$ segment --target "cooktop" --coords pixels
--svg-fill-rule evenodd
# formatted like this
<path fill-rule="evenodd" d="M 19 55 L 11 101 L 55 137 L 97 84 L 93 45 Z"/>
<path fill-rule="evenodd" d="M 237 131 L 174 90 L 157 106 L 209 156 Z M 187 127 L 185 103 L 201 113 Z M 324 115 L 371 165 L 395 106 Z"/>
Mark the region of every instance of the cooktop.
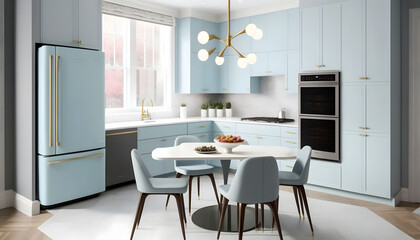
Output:
<path fill-rule="evenodd" d="M 246 118 L 241 118 L 241 121 L 249 121 L 262 122 L 277 123 L 281 123 L 294 122 L 294 119 L 279 118 L 271 117 L 248 117 Z"/>

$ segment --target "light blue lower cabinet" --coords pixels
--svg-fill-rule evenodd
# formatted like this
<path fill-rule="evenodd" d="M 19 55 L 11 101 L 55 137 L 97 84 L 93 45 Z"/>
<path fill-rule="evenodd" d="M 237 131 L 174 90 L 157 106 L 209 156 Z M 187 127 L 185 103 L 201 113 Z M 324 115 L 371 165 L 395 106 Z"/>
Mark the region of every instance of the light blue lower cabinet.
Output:
<path fill-rule="evenodd" d="M 210 142 L 214 140 L 212 139 L 210 139 L 210 134 L 208 133 L 199 133 L 197 134 L 192 134 L 195 136 L 199 138 L 201 142 Z"/>
<path fill-rule="evenodd" d="M 365 191 L 365 138 L 358 134 L 362 134 L 358 132 L 343 132 L 341 135 L 341 153 L 342 175 L 342 189 L 344 190 L 361 193 Z"/>
<path fill-rule="evenodd" d="M 370 134 L 368 133 L 366 137 L 366 193 L 377 196 L 382 197 L 388 198 L 392 197 L 391 194 L 391 163 L 390 148 L 385 146 L 391 146 L 390 141 L 390 136 L 386 134 Z"/>
<path fill-rule="evenodd" d="M 337 189 L 341 189 L 341 163 L 330 162 L 319 160 L 311 159 L 309 174 L 308 183 L 311 184 L 323 186 Z"/>
<path fill-rule="evenodd" d="M 105 149 L 93 151 L 49 157 L 38 156 L 38 172 L 39 200 L 41 205 L 48 206 L 84 197 L 105 191 Z"/>

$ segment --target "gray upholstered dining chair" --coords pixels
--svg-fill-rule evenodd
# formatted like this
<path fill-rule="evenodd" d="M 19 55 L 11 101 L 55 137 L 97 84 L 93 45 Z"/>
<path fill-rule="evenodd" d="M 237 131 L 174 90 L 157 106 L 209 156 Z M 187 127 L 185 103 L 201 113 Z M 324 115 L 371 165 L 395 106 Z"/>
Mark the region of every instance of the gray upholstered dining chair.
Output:
<path fill-rule="evenodd" d="M 207 164 L 204 160 L 174 160 L 174 166 L 177 173 L 176 178 L 182 177 L 183 175 L 188 176 L 189 198 L 189 215 L 191 215 L 191 197 L 192 181 L 195 176 L 197 179 L 198 199 L 200 199 L 200 176 L 208 176 L 212 182 L 213 188 L 217 201 L 218 205 L 220 206 L 219 198 L 218 197 L 217 190 L 213 173 L 215 171 L 215 167 Z M 200 139 L 198 137 L 191 135 L 186 135 L 184 136 L 180 136 L 175 139 L 174 146 L 178 146 L 182 143 L 193 142 L 200 142 Z M 167 208 L 169 200 L 169 195 L 168 195 L 165 208 Z"/>
<path fill-rule="evenodd" d="M 308 179 L 310 163 L 312 149 L 308 145 L 299 150 L 297 157 L 296 162 L 291 172 L 285 171 L 279 171 L 278 176 L 279 181 L 279 185 L 289 186 L 293 187 L 293 190 L 298 211 L 299 217 L 304 219 L 304 204 L 312 232 L 312 236 L 314 233 L 311 218 L 305 190 L 304 185 L 307 183 Z M 300 202 L 300 208 L 299 205 L 299 200 Z"/>
<path fill-rule="evenodd" d="M 184 179 L 160 178 L 152 178 L 150 173 L 145 164 L 142 160 L 137 150 L 133 149 L 131 152 L 131 155 L 135 179 L 138 191 L 141 193 L 132 229 L 130 240 L 133 238 L 136 224 L 138 228 L 146 198 L 147 196 L 152 195 L 170 195 L 174 196 L 177 202 L 179 217 L 180 219 L 182 232 L 184 240 L 186 239 L 184 225 L 184 220 L 186 222 L 186 217 L 184 204 L 183 195 L 187 190 L 187 181 Z"/>
<path fill-rule="evenodd" d="M 239 240 L 241 240 L 243 235 L 243 230 L 245 210 L 248 204 L 265 204 L 269 206 L 273 215 L 274 216 L 280 238 L 283 239 L 280 224 L 279 218 L 277 214 L 278 209 L 276 203 L 279 197 L 278 176 L 278 168 L 276 160 L 272 157 L 253 157 L 244 160 L 239 167 L 231 184 L 223 185 L 219 186 L 219 192 L 221 193 L 223 201 L 223 205 L 218 227 L 217 239 L 219 239 L 221 229 L 228 204 L 230 200 L 239 203 L 240 207 L 239 216 L 239 225 L 238 230 Z"/>

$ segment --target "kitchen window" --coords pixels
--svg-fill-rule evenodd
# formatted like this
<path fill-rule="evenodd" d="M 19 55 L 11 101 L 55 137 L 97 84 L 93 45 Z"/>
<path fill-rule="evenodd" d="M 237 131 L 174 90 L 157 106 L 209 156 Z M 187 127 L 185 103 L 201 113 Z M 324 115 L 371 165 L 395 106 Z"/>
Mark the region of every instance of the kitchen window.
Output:
<path fill-rule="evenodd" d="M 169 106 L 172 50 L 171 47 L 172 31 L 172 27 L 164 25 L 158 24 L 105 14 L 103 14 L 103 50 L 105 53 L 105 94 L 106 108 L 125 111 L 130 110 L 137 110 L 141 105 L 142 98 L 152 98 L 154 106 L 161 107 Z"/>

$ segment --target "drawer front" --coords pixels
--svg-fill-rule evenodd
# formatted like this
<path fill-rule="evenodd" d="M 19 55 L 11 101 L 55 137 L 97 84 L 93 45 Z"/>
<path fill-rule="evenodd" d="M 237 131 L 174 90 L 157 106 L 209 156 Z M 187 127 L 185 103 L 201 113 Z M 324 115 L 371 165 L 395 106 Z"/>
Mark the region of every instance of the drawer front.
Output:
<path fill-rule="evenodd" d="M 211 130 L 211 122 L 199 122 L 197 123 L 188 123 L 188 133 L 189 135 L 197 133 L 201 133 L 210 132 Z"/>
<path fill-rule="evenodd" d="M 278 160 L 279 168 L 282 171 L 287 171 L 291 172 L 293 169 L 294 165 L 296 161 L 297 160 Z"/>
<path fill-rule="evenodd" d="M 278 136 L 259 136 L 260 144 L 258 145 L 273 146 L 281 146 L 281 138 Z"/>
<path fill-rule="evenodd" d="M 316 185 L 334 188 L 341 189 L 341 165 L 337 163 L 325 162 L 323 161 L 311 160 L 309 174 L 308 183 Z"/>
<path fill-rule="evenodd" d="M 138 140 L 138 145 L 137 147 L 140 154 L 149 154 L 156 148 L 165 147 L 169 147 L 174 146 L 174 144 L 176 137 L 163 137 L 165 138 L 151 139 L 139 141 Z"/>
<path fill-rule="evenodd" d="M 298 139 L 299 137 L 298 132 L 299 134 L 298 128 L 296 127 L 281 127 L 281 137 L 283 138 L 287 138 Z"/>
<path fill-rule="evenodd" d="M 213 122 L 213 126 L 212 131 L 219 132 L 226 132 L 235 133 L 235 123 L 227 122 Z"/>
<path fill-rule="evenodd" d="M 292 148 L 299 148 L 299 144 L 298 139 L 282 138 L 281 139 L 281 146 L 284 146 Z"/>
<path fill-rule="evenodd" d="M 38 156 L 38 171 L 39 197 L 40 203 L 45 206 L 53 205 L 91 195 L 105 191 L 105 149 L 87 152 L 50 157 Z"/>
<path fill-rule="evenodd" d="M 158 138 L 169 136 L 173 136 L 186 135 L 187 133 L 187 124 L 174 124 L 172 125 L 167 125 L 148 127 L 142 127 L 138 128 L 138 140 L 140 140 Z"/>
<path fill-rule="evenodd" d="M 245 124 L 240 123 L 236 124 L 236 132 L 246 133 L 251 134 L 261 135 L 272 136 L 276 136 L 280 137 L 280 127 L 278 126 L 265 125 L 253 124 Z"/>
<path fill-rule="evenodd" d="M 208 133 L 200 133 L 198 134 L 192 134 L 195 136 L 199 138 L 201 142 L 209 142 L 213 140 L 210 140 L 210 134 Z"/>

